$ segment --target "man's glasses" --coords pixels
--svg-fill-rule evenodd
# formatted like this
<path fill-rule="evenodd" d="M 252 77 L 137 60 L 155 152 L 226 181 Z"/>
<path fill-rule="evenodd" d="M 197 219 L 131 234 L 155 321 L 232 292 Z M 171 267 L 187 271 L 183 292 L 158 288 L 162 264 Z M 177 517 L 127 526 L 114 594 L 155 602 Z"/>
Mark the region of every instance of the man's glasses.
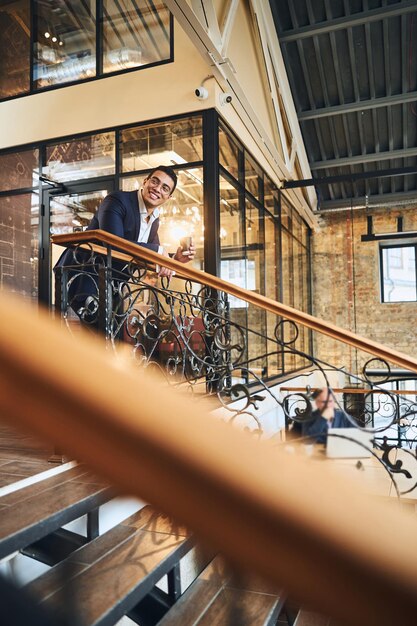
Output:
<path fill-rule="evenodd" d="M 158 187 L 159 185 L 161 193 L 166 196 L 170 195 L 172 190 L 167 184 L 163 183 L 162 182 L 158 177 L 154 176 L 149 179 L 149 183 L 150 183 L 152 187 Z"/>

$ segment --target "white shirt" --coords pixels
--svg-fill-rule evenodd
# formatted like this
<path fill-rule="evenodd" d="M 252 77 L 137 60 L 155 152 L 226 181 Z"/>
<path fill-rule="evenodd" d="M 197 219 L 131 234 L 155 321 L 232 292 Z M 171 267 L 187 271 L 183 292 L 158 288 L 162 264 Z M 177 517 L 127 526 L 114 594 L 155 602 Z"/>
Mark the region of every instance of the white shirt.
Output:
<path fill-rule="evenodd" d="M 138 191 L 138 200 L 140 215 L 140 227 L 138 239 L 138 243 L 148 243 L 148 241 L 152 225 L 159 216 L 159 209 L 155 208 L 152 213 L 149 214 L 144 203 L 141 191 Z M 163 247 L 159 246 L 158 252 L 161 253 Z"/>

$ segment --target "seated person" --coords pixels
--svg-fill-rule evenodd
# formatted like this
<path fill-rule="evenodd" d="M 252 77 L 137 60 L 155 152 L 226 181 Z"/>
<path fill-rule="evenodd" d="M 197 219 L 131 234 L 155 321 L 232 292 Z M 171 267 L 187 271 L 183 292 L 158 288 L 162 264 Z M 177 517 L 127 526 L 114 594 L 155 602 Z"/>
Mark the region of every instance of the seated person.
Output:
<path fill-rule="evenodd" d="M 312 420 L 302 423 L 302 436 L 311 438 L 317 443 L 326 443 L 328 430 L 330 428 L 354 428 L 355 426 L 341 409 L 336 408 L 335 397 L 330 389 L 325 388 L 315 390 L 312 395 L 317 408 L 312 414 Z"/>

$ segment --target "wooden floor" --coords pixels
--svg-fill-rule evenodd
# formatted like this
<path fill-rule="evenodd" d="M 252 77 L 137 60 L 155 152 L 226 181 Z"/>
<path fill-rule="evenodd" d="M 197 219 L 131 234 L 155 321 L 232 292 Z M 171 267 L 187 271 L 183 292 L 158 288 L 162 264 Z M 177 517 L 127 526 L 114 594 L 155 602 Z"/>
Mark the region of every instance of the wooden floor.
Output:
<path fill-rule="evenodd" d="M 14 429 L 0 421 L 0 488 L 10 485 L 21 480 L 51 469 L 55 466 L 48 461 L 52 454 L 53 450 L 52 446 L 42 443 L 27 435 Z"/>

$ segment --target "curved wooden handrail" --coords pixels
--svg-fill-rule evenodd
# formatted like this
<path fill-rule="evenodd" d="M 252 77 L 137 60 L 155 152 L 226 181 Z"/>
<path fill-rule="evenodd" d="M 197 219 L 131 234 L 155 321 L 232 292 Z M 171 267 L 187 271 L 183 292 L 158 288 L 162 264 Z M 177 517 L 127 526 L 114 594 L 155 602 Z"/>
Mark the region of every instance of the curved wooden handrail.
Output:
<path fill-rule="evenodd" d="M 102 244 L 115 247 L 134 258 L 165 266 L 175 271 L 185 277 L 218 290 L 226 292 L 256 306 L 340 341 L 353 347 L 395 364 L 406 369 L 417 373 L 417 359 L 341 328 L 331 323 L 246 289 L 237 286 L 222 279 L 160 255 L 152 251 L 102 230 L 93 230 L 66 235 L 56 235 L 52 237 L 52 243 L 67 246 L 90 241 L 98 241 Z"/>
<path fill-rule="evenodd" d="M 355 388 L 339 388 L 331 387 L 332 391 L 335 393 L 362 394 L 362 395 L 387 393 L 395 395 L 417 395 L 417 390 L 394 390 L 384 389 L 380 387 L 373 389 L 369 388 L 365 389 Z M 306 392 L 308 388 L 304 387 L 296 387 L 280 386 L 280 392 Z M 311 387 L 310 390 L 311 392 L 320 388 L 317 387 Z"/>
<path fill-rule="evenodd" d="M 254 438 L 210 416 L 206 407 L 137 369 L 129 358 L 115 358 L 92 333 L 83 332 L 83 341 L 76 341 L 45 312 L 30 308 L 19 299 L 2 292 L 0 306 L 0 412 L 16 425 L 20 424 L 55 442 L 91 466 L 125 492 L 137 495 L 188 525 L 201 537 L 220 549 L 236 563 L 262 575 L 308 605 L 353 626 L 414 626 L 417 607 L 417 540 L 414 521 L 395 507 L 371 499 L 340 476 L 335 476 L 325 463 L 311 461 Z"/>

